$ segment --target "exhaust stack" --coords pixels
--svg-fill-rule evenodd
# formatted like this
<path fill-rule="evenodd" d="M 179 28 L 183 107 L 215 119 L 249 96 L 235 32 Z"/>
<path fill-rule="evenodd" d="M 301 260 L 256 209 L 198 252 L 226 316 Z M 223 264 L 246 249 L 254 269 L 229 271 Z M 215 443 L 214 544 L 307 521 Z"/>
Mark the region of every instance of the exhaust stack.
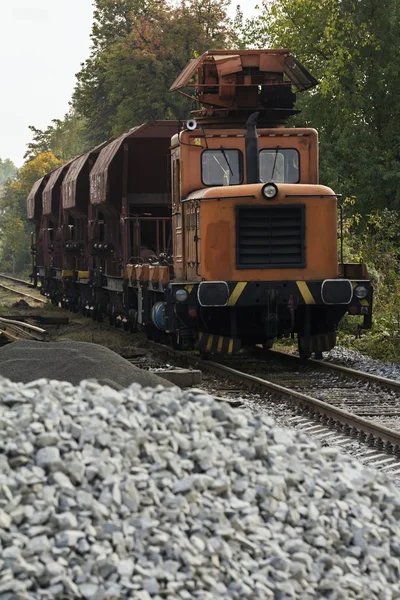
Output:
<path fill-rule="evenodd" d="M 259 151 L 257 129 L 257 121 L 259 116 L 259 112 L 251 114 L 246 123 L 247 131 L 245 139 L 246 149 L 246 169 L 247 183 L 260 183 L 259 158 Z"/>

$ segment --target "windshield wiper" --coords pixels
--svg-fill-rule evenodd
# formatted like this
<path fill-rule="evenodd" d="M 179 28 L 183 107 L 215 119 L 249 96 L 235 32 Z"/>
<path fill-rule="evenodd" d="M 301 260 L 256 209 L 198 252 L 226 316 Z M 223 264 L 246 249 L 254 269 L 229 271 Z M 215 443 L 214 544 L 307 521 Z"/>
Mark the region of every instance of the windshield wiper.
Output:
<path fill-rule="evenodd" d="M 234 176 L 234 174 L 227 156 L 225 149 L 224 149 L 221 145 L 220 150 L 227 164 L 229 169 L 232 176 Z"/>
<path fill-rule="evenodd" d="M 273 181 L 273 179 L 275 171 L 277 160 L 278 152 L 280 148 L 279 145 L 276 148 L 274 162 L 271 177 L 271 181 Z"/>

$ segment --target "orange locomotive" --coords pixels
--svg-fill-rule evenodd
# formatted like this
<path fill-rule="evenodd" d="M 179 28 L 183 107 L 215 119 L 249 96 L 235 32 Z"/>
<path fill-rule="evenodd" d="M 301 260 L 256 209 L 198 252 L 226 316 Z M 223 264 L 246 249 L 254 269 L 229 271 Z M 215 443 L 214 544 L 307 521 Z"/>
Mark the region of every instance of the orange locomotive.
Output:
<path fill-rule="evenodd" d="M 373 291 L 363 264 L 349 265 L 338 262 L 337 223 L 337 194 L 318 182 L 318 135 L 314 129 L 284 127 L 289 116 L 295 113 L 293 87 L 302 92 L 318 83 L 288 50 L 210 51 L 190 63 L 170 90 L 183 92 L 189 88 L 200 107 L 183 127 L 173 122 L 148 123 L 89 155 L 94 162 L 90 167 L 90 197 L 81 211 L 88 221 L 88 232 L 80 243 L 75 265 L 87 264 L 85 270 L 63 268 L 63 253 L 58 255 L 58 264 L 34 265 L 45 291 L 55 300 L 90 311 L 100 319 L 104 314 L 130 328 L 145 327 L 150 337 L 167 338 L 176 345 L 188 349 L 196 347 L 204 354 L 236 352 L 244 345 L 263 344 L 269 348 L 280 335 L 298 334 L 300 353 L 306 357 L 333 348 L 337 325 L 344 314 L 364 315 L 364 327 L 371 327 Z M 70 223 L 71 193 L 59 211 L 59 223 Z M 171 187 L 167 182 L 165 167 L 168 153 L 171 157 Z M 44 223 L 36 217 L 38 237 L 43 238 Z M 31 207 L 40 189 L 39 181 L 30 197 Z M 73 162 L 66 170 L 78 171 Z M 77 192 L 76 203 L 85 204 Z M 78 164 L 88 164 L 80 156 Z"/>

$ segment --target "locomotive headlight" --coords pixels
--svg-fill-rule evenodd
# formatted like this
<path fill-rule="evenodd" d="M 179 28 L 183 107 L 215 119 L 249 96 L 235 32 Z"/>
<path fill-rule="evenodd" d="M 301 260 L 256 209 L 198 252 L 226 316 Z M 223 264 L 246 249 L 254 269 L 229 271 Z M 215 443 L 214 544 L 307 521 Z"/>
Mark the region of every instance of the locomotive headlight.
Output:
<path fill-rule="evenodd" d="M 355 296 L 359 299 L 363 299 L 368 295 L 368 291 L 366 287 L 361 285 L 359 286 L 357 286 L 354 291 Z"/>
<path fill-rule="evenodd" d="M 181 303 L 186 301 L 188 298 L 188 292 L 184 289 L 178 289 L 175 294 L 175 297 L 176 301 Z"/>
<path fill-rule="evenodd" d="M 262 191 L 262 193 L 265 199 L 270 200 L 274 199 L 278 193 L 278 189 L 276 185 L 273 183 L 267 183 L 263 186 Z"/>

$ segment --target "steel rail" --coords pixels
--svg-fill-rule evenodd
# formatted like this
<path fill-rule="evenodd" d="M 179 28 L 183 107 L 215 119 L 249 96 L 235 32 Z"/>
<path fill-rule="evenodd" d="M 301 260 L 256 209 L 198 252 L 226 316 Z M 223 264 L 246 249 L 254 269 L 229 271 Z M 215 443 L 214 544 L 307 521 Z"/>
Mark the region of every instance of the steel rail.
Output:
<path fill-rule="evenodd" d="M 48 303 L 48 301 L 42 298 L 37 297 L 18 290 L 14 288 L 11 288 L 5 285 L 0 283 L 0 288 L 17 295 L 31 299 L 41 303 L 46 304 Z"/>
<path fill-rule="evenodd" d="M 8 275 L 1 273 L 0 274 L 0 278 L 2 278 L 10 280 L 20 284 L 26 285 L 26 286 L 30 287 L 32 286 L 31 282 L 24 280 Z"/>
<path fill-rule="evenodd" d="M 335 371 L 349 377 L 360 380 L 360 379 L 371 383 L 377 384 L 400 393 L 400 381 L 393 380 L 388 378 L 361 371 L 326 361 L 319 361 L 311 358 L 304 360 L 295 355 L 280 351 L 274 350 L 268 350 L 266 355 L 275 356 L 284 360 L 288 360 L 299 363 L 306 366 L 309 365 L 323 371 Z"/>
<path fill-rule="evenodd" d="M 279 394 L 295 401 L 298 405 L 307 407 L 311 412 L 315 413 L 332 424 L 339 424 L 349 429 L 353 429 L 372 439 L 391 445 L 393 452 L 400 452 L 400 432 L 386 427 L 363 418 L 308 395 L 272 382 L 266 379 L 245 373 L 213 361 L 205 361 L 193 356 L 153 342 L 148 341 L 145 343 L 162 352 L 186 361 L 203 369 L 234 380 L 251 388 L 255 387 Z"/>

